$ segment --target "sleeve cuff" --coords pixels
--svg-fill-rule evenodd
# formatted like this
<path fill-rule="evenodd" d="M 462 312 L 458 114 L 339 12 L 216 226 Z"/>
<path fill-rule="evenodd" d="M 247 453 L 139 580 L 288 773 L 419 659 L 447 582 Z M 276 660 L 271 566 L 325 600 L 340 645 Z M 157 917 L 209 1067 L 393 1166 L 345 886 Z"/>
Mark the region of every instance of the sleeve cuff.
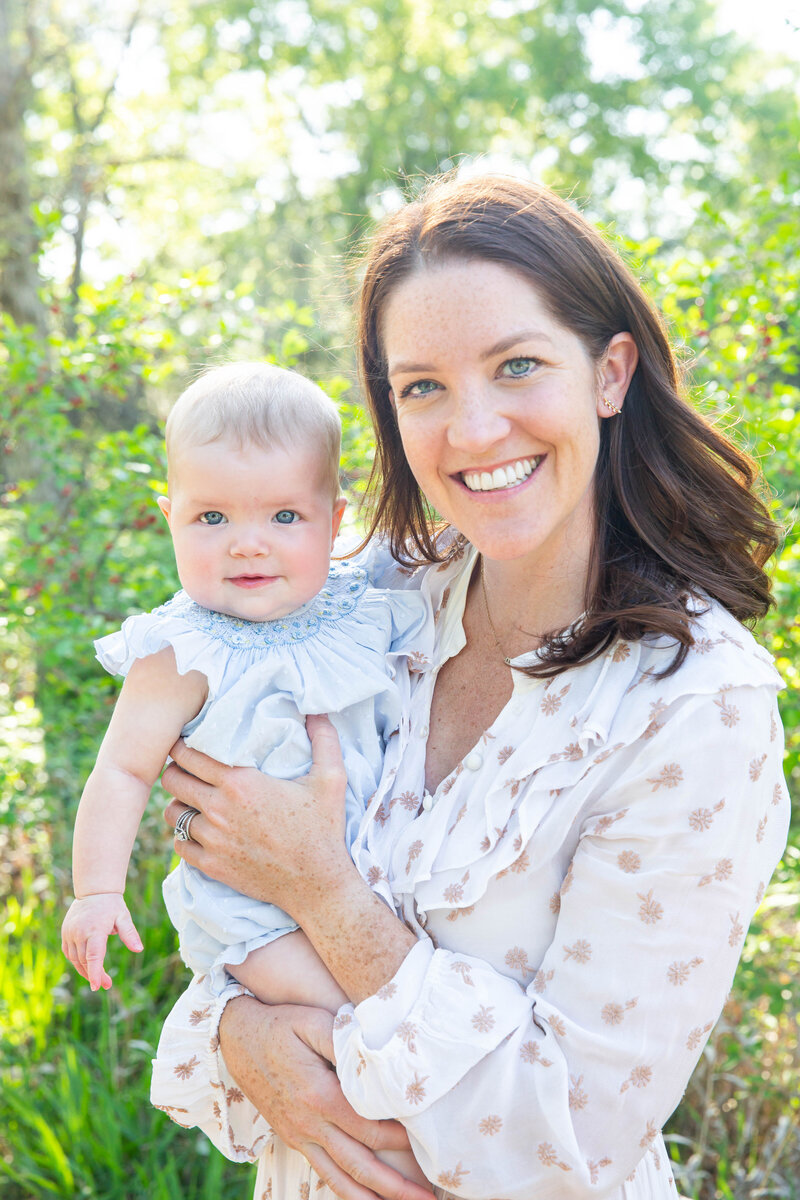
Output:
<path fill-rule="evenodd" d="M 453 1088 L 468 1071 L 530 1017 L 531 1003 L 518 984 L 488 967 L 483 961 L 436 948 L 425 938 L 410 951 L 393 979 L 375 994 L 356 1007 L 344 1006 L 337 1015 L 333 1035 L 338 1074 L 347 1099 L 361 1115 L 375 1119 L 391 1117 L 402 1119 L 420 1113 Z"/>
<path fill-rule="evenodd" d="M 228 1071 L 219 1048 L 218 1027 L 223 1011 L 230 1000 L 247 993 L 247 989 L 233 981 L 218 994 L 211 992 L 207 976 L 195 978 L 178 1000 L 166 1020 L 153 1064 L 150 1102 L 183 1127 L 200 1129 L 221 1153 L 233 1161 L 254 1162 L 262 1155 L 272 1136 L 269 1125 L 243 1094 Z"/>

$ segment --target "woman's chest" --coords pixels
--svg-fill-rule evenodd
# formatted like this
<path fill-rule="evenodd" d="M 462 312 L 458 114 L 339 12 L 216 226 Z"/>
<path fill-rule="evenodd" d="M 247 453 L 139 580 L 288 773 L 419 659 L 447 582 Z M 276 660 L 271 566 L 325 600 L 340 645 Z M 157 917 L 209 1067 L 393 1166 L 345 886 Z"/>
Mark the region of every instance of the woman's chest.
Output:
<path fill-rule="evenodd" d="M 562 790 L 566 769 L 573 778 L 579 773 L 580 763 L 549 762 L 549 744 L 536 753 L 535 699 L 531 695 L 514 697 L 486 729 L 481 722 L 462 735 L 458 760 L 435 788 L 425 788 L 425 730 L 430 713 L 421 694 L 412 709 L 409 732 L 397 749 L 397 774 L 386 782 L 369 839 L 373 856 L 364 866 L 371 882 L 381 877 L 408 927 L 431 938 L 436 945 L 483 959 L 525 986 L 534 981 L 552 939 L 570 864 L 579 842 L 584 815 L 595 795 L 589 779 Z"/>
<path fill-rule="evenodd" d="M 432 794 L 479 741 L 481 737 L 495 722 L 512 695 L 511 670 L 502 662 L 488 661 L 482 648 L 468 645 L 456 656 L 445 662 L 438 672 L 427 696 L 419 695 L 419 703 L 429 704 L 428 731 L 425 761 L 425 787 Z"/>
<path fill-rule="evenodd" d="M 548 984 L 547 971 L 541 970 L 543 960 L 552 943 L 560 909 L 562 888 L 570 886 L 569 862 L 572 854 L 564 845 L 557 854 L 540 858 L 540 839 L 535 835 L 508 866 L 486 880 L 484 888 L 472 903 L 465 905 L 457 899 L 458 884 L 450 891 L 451 903 L 437 904 L 426 910 L 422 905 L 431 902 L 418 895 L 405 893 L 400 900 L 400 915 L 412 929 L 419 928 L 437 947 L 483 960 L 524 987 L 532 984 L 537 992 L 545 992 Z"/>

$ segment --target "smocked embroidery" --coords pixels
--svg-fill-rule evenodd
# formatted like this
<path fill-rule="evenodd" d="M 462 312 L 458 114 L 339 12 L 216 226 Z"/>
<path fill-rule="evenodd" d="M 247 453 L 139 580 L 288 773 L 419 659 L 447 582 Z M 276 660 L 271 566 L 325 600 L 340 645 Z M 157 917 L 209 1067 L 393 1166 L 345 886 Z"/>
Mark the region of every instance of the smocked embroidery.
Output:
<path fill-rule="evenodd" d="M 354 611 L 368 586 L 367 574 L 362 568 L 334 565 L 331 569 L 326 584 L 312 600 L 291 614 L 270 621 L 252 622 L 207 609 L 190 599 L 186 592 L 180 592 L 165 604 L 154 610 L 154 614 L 179 618 L 192 628 L 207 634 L 228 646 L 239 649 L 268 648 L 300 643 L 315 635 L 325 626 L 334 626 Z"/>

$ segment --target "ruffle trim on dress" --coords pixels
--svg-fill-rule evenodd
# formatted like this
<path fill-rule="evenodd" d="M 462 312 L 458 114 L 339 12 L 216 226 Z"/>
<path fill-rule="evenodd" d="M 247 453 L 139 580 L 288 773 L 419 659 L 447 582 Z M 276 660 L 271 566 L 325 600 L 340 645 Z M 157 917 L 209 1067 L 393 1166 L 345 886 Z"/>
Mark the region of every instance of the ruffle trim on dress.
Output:
<path fill-rule="evenodd" d="M 119 631 L 94 642 L 98 660 L 111 673 L 126 675 L 135 661 L 172 647 L 179 675 L 197 669 L 208 679 L 210 699 L 238 684 L 252 671 L 258 671 L 260 688 L 278 687 L 292 697 L 304 713 L 338 711 L 387 688 L 386 662 L 406 658 L 412 671 L 422 669 L 429 661 L 432 645 L 432 627 L 426 603 L 417 592 L 379 591 L 369 587 L 365 570 L 345 564 L 333 564 L 325 589 L 290 616 L 267 622 L 247 622 L 202 608 L 182 592 L 152 612 L 129 617 Z"/>
<path fill-rule="evenodd" d="M 377 875 L 377 863 L 391 861 L 390 873 L 375 882 L 376 889 L 386 900 L 412 894 L 418 911 L 468 908 L 483 896 L 490 882 L 522 863 L 528 841 L 564 789 L 575 786 L 590 772 L 642 738 L 656 734 L 667 709 L 691 697 L 713 696 L 723 716 L 726 688 L 772 686 L 777 693 L 784 685 L 769 655 L 740 623 L 716 603 L 699 601 L 694 625 L 695 643 L 680 670 L 663 680 L 655 677 L 671 659 L 675 645 L 667 638 L 614 643 L 600 658 L 515 694 L 509 704 L 518 706 L 517 725 L 522 731 L 518 747 L 497 745 L 491 727 L 436 790 L 428 811 L 419 809 L 402 779 L 403 746 L 398 747 L 398 778 L 373 799 L 358 849 L 360 870 L 367 877 Z M 462 775 L 480 792 L 481 774 L 485 774 L 483 814 L 468 813 L 461 795 Z M 447 576 L 430 570 L 432 604 L 437 612 L 437 582 L 445 592 Z M 466 563 L 462 576 L 451 583 L 454 600 L 471 574 Z M 586 695 L 577 709 L 569 700 L 579 688 Z M 460 620 L 457 602 L 447 621 Z"/>

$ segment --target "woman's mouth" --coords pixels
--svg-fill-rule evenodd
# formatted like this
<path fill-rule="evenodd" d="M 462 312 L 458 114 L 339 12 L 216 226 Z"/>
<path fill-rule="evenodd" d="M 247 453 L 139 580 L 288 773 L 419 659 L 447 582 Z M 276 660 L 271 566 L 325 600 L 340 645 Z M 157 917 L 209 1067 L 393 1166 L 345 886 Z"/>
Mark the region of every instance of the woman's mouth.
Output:
<path fill-rule="evenodd" d="M 528 477 L 538 466 L 544 456 L 540 455 L 530 458 L 521 458 L 491 471 L 467 471 L 460 473 L 460 479 L 469 490 L 475 492 L 486 492 L 509 489 L 516 486 Z"/>

